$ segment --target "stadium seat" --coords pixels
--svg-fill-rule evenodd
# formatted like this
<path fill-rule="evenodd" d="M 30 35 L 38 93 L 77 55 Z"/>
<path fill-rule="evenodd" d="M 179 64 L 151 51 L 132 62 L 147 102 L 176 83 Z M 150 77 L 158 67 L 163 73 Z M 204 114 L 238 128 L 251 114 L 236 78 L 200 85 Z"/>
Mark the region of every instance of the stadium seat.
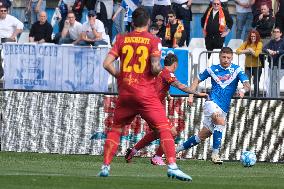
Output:
<path fill-rule="evenodd" d="M 216 65 L 220 63 L 219 55 L 219 51 L 220 53 L 221 49 L 213 49 L 214 52 L 217 52 L 215 53 L 211 53 L 211 55 L 209 61 L 209 65 L 207 66 Z"/>
<path fill-rule="evenodd" d="M 205 39 L 203 38 L 192 38 L 189 44 L 188 49 L 191 50 L 195 49 L 196 48 L 205 48 Z"/>
<path fill-rule="evenodd" d="M 237 48 L 241 47 L 240 46 L 243 42 L 243 40 L 241 39 L 231 39 L 228 44 L 227 47 L 230 47 L 234 52 Z"/>
<path fill-rule="evenodd" d="M 238 65 L 244 69 L 245 67 L 245 54 L 241 54 L 239 55 L 235 53 L 233 55 L 233 61 L 232 62 L 237 65 Z"/>
<path fill-rule="evenodd" d="M 23 31 L 20 36 L 18 40 L 18 43 L 22 43 L 20 44 L 25 43 L 29 42 L 29 31 Z"/>

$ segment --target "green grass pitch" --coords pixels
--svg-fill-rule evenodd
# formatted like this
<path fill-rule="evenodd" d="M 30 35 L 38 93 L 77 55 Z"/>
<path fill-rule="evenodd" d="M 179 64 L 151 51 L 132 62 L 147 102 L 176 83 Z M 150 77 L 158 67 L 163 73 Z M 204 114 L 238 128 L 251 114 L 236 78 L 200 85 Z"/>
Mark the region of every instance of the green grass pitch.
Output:
<path fill-rule="evenodd" d="M 192 176 L 194 182 L 185 182 L 168 178 L 166 172 L 166 167 L 160 167 L 151 165 L 148 158 L 134 158 L 132 163 L 126 164 L 122 157 L 115 157 L 111 167 L 111 176 L 106 178 L 101 178 L 96 176 L 100 169 L 102 162 L 102 156 L 80 155 L 68 155 L 48 154 L 28 153 L 0 152 L 0 189 L 59 189 L 63 188 L 70 189 L 133 189 L 179 189 L 184 188 L 197 189 L 269 189 L 284 188 L 284 164 L 268 163 L 262 163 L 258 162 L 254 167 L 248 168 L 244 168 L 240 162 L 226 162 L 222 165 L 213 165 L 210 161 L 192 160 L 178 160 L 178 164 L 182 170 Z"/>

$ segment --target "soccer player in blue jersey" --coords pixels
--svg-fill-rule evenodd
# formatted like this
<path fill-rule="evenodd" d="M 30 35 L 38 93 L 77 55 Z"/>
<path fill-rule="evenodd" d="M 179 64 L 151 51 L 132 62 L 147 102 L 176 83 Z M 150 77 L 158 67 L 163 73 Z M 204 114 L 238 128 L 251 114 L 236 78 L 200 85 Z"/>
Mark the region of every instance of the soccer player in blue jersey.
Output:
<path fill-rule="evenodd" d="M 218 164 L 222 164 L 223 162 L 220 158 L 219 154 L 219 150 L 221 146 L 222 137 L 222 133 L 225 128 L 226 124 L 226 116 L 229 109 L 231 99 L 233 95 L 237 92 L 238 96 L 243 97 L 245 93 L 249 91 L 250 89 L 249 81 L 242 68 L 235 64 L 231 63 L 233 56 L 233 52 L 231 48 L 227 47 L 223 47 L 220 52 L 219 56 L 220 60 L 220 64 L 216 65 L 206 68 L 193 82 L 191 86 L 195 91 L 199 83 L 205 80 L 210 77 L 212 86 L 211 91 L 207 100 L 204 105 L 204 114 L 203 127 L 197 135 L 193 135 L 185 142 L 181 145 L 177 147 L 176 152 L 180 152 L 181 151 L 192 147 L 198 144 L 202 141 L 209 137 L 213 134 L 213 150 L 211 158 L 213 163 Z M 243 84 L 243 88 L 237 90 L 239 79 Z"/>

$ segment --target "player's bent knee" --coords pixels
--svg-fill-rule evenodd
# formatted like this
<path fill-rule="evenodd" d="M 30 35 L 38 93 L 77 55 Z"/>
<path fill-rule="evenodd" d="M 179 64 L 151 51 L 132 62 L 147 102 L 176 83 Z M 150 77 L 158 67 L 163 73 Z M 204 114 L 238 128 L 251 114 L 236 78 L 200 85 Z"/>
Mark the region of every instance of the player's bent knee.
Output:
<path fill-rule="evenodd" d="M 212 116 L 212 120 L 215 125 L 225 125 L 225 119 L 223 118 L 221 113 L 217 112 L 218 113 L 214 113 Z"/>
<path fill-rule="evenodd" d="M 217 120 L 215 120 L 217 121 L 213 123 L 216 125 L 223 125 L 225 128 L 225 120 L 223 119 L 219 119 Z"/>

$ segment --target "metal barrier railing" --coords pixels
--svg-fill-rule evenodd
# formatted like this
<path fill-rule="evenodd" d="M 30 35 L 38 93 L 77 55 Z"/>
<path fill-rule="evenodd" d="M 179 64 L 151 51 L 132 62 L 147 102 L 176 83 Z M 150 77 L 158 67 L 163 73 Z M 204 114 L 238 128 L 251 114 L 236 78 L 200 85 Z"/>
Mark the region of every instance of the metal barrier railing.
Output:
<path fill-rule="evenodd" d="M 189 54 L 190 60 L 189 58 L 190 62 L 190 67 L 188 67 L 189 79 L 189 84 L 193 82 L 194 76 L 194 66 L 193 59 L 193 55 L 190 51 Z"/>
<path fill-rule="evenodd" d="M 258 85 L 253 90 L 249 92 L 249 97 L 254 97 L 253 92 L 255 92 L 257 97 L 283 97 L 283 92 L 280 87 L 280 79 L 282 78 L 283 74 L 281 70 L 281 63 L 284 58 L 284 54 L 279 57 L 278 66 L 273 64 L 273 57 L 269 55 L 261 53 L 261 56 L 263 56 L 264 64 L 256 73 L 257 74 L 253 73 L 253 69 L 248 70 L 250 71 L 249 75 L 257 76 L 254 82 L 251 78 L 250 82 L 252 86 Z M 209 67 L 210 65 L 219 63 L 219 56 L 217 57 L 214 55 L 219 54 L 219 51 L 202 51 L 198 56 L 198 64 L 194 64 L 192 52 L 188 52 L 189 59 L 188 66 L 188 80 L 190 84 L 200 71 L 203 68 Z M 234 63 L 240 66 L 245 69 L 245 65 L 244 64 L 246 55 L 234 53 L 234 60 L 233 58 Z M 113 93 L 117 93 L 117 83 L 116 78 L 110 77 L 108 83 L 108 92 Z M 207 91 L 211 87 L 210 81 L 205 81 L 203 85 L 201 85 L 201 89 Z M 211 59 L 208 59 L 208 53 L 212 54 L 211 55 Z M 82 93 L 90 93 L 90 91 L 82 91 Z M 116 65 L 119 70 L 119 61 Z M 64 90 L 59 91 L 60 92 L 69 92 Z M 0 56 L 0 59 L 2 63 L 2 56 Z M 63 57 L 67 60 L 68 57 Z M 42 91 L 40 90 L 32 90 L 35 91 Z M 0 47 L 0 54 L 2 50 Z M 74 93 L 81 93 L 75 91 Z M 2 82 L 6 82 L 3 79 Z M 18 89 L 22 91 L 24 89 Z M 85 47 L 79 47 L 82 48 L 87 48 Z M 52 91 L 57 91 L 55 90 L 49 90 Z M 0 85 L 1 87 L 1 80 Z"/>
<path fill-rule="evenodd" d="M 281 97 L 281 79 L 283 78 L 284 74 L 284 66 L 283 64 L 283 69 L 281 69 L 282 63 L 284 64 L 284 54 L 283 54 L 278 57 L 278 66 L 276 63 L 276 65 L 272 63 L 270 67 L 270 73 L 271 79 L 270 77 L 271 82 L 270 89 L 270 96 L 273 97 Z M 270 57 L 272 61 L 273 63 L 273 57 Z M 284 92 L 283 90 L 282 92 Z"/>
<path fill-rule="evenodd" d="M 247 94 L 251 97 L 272 97 L 277 98 L 282 97 L 280 91 L 280 82 L 272 82 L 277 79 L 274 77 L 279 77 L 280 71 L 281 60 L 284 56 L 282 55 L 279 60 L 279 64 L 277 70 L 277 74 L 272 74 L 273 61 L 273 57 L 267 54 L 263 53 L 260 54 L 260 59 L 257 61 L 261 61 L 262 66 L 256 67 L 245 67 L 245 60 L 247 55 L 243 54 L 238 54 L 234 51 L 233 62 L 242 67 L 250 77 L 249 76 L 251 86 L 253 86 L 251 91 Z M 198 57 L 198 65 L 194 65 L 194 76 L 196 77 L 200 72 L 202 70 L 214 64 L 219 64 L 219 51 L 202 51 Z M 200 84 L 200 89 L 206 92 L 210 89 L 211 85 L 210 78 Z M 275 84 L 277 89 L 279 89 L 279 93 L 277 90 L 277 95 L 272 92 L 276 89 L 272 89 Z M 210 58 L 208 58 L 208 53 L 212 54 Z M 214 56 L 218 53 L 218 57 Z M 277 81 L 281 81 L 278 78 Z M 255 76 L 256 78 L 251 79 Z M 252 62 L 252 57 L 251 60 Z"/>

